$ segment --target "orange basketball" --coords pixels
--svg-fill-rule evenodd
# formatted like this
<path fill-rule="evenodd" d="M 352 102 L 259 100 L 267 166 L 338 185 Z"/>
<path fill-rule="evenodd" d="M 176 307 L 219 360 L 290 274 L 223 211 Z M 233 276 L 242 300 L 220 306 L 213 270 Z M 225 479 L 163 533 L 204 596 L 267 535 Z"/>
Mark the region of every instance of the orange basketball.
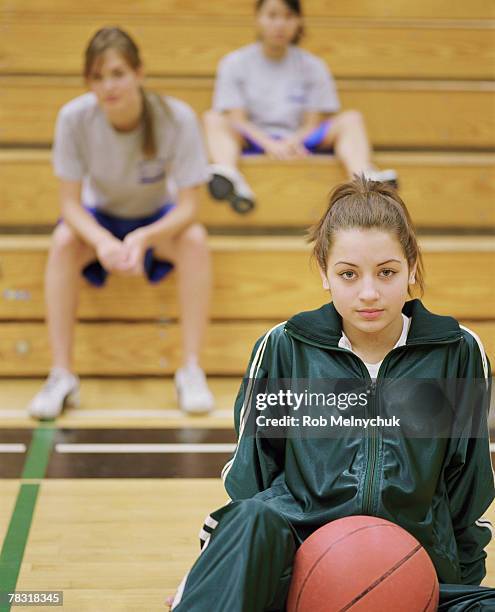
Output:
<path fill-rule="evenodd" d="M 350 516 L 330 523 L 317 530 L 302 545 L 296 554 L 291 585 L 287 605 L 287 612 L 391 612 L 432 612 L 438 608 L 439 586 L 434 567 L 426 551 L 416 539 L 402 528 L 384 519 L 367 516 Z"/>

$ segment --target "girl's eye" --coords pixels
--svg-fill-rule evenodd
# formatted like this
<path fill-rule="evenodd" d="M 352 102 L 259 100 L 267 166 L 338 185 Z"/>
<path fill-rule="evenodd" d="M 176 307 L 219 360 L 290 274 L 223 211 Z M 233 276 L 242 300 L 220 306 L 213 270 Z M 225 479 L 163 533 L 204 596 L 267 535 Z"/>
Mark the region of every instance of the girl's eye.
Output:
<path fill-rule="evenodd" d="M 113 76 L 116 78 L 121 78 L 123 76 L 123 72 L 119 70 L 117 70 L 113 72 Z"/>
<path fill-rule="evenodd" d="M 393 270 L 389 269 L 383 269 L 385 270 L 381 270 L 380 273 L 381 275 L 387 278 L 389 278 L 396 274 L 397 273 Z"/>
<path fill-rule="evenodd" d="M 101 77 L 102 78 L 100 74 L 94 74 L 91 76 L 91 80 L 94 81 L 101 81 Z"/>
<path fill-rule="evenodd" d="M 355 276 L 355 272 L 350 270 L 338 274 L 345 280 L 352 280 Z"/>

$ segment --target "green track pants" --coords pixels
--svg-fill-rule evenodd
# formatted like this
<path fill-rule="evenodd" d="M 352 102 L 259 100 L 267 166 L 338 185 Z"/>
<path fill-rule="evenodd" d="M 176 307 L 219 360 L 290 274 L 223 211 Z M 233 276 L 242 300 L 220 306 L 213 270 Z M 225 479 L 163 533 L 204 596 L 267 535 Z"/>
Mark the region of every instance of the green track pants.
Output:
<path fill-rule="evenodd" d="M 301 540 L 294 528 L 287 519 L 264 502 L 256 499 L 249 499 L 234 502 L 219 509 L 211 515 L 215 526 L 201 553 L 178 590 L 172 610 L 178 612 L 283 612 L 290 584 L 293 559 Z M 495 589 L 473 586 L 440 584 L 440 611 L 459 612 L 490 611 L 495 612 Z"/>

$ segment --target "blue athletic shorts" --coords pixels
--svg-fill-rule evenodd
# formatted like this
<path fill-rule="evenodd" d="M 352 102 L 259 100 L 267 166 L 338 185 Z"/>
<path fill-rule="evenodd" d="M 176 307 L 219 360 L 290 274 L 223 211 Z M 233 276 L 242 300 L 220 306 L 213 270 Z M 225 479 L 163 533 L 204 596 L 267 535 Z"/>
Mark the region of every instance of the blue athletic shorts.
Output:
<path fill-rule="evenodd" d="M 175 204 L 166 204 L 151 216 L 136 218 L 122 218 L 104 213 L 94 208 L 84 206 L 85 208 L 96 220 L 100 225 L 106 229 L 119 240 L 123 240 L 126 235 L 138 228 L 153 223 L 163 217 L 175 207 Z M 145 254 L 144 263 L 144 268 L 146 276 L 151 283 L 156 283 L 163 279 L 173 268 L 173 264 L 167 261 L 161 260 L 154 258 L 152 249 L 148 249 Z M 93 285 L 99 287 L 104 286 L 109 272 L 103 268 L 99 261 L 95 260 L 86 266 L 82 272 L 83 276 Z"/>
<path fill-rule="evenodd" d="M 303 143 L 306 149 L 312 153 L 317 154 L 327 154 L 333 152 L 333 147 L 327 147 L 323 149 L 318 148 L 323 141 L 327 133 L 331 123 L 331 119 L 328 119 L 319 124 L 306 138 Z M 261 154 L 265 153 L 264 149 L 256 142 L 244 135 L 246 142 L 246 144 L 242 152 L 247 155 L 254 154 Z M 274 136 L 276 139 L 281 137 Z"/>

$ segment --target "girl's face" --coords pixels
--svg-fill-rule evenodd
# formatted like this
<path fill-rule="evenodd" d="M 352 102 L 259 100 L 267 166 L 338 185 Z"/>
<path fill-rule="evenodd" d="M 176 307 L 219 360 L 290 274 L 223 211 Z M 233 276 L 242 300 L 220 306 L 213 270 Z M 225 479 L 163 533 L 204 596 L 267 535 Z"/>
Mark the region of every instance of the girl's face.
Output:
<path fill-rule="evenodd" d="M 334 243 L 328 257 L 327 270 L 321 273 L 324 288 L 330 290 L 334 305 L 346 324 L 362 332 L 375 334 L 380 332 L 388 326 L 397 322 L 405 302 L 408 298 L 408 285 L 414 283 L 416 264 L 410 271 L 399 240 L 391 233 L 376 229 L 355 229 L 336 231 Z"/>
<path fill-rule="evenodd" d="M 87 80 L 88 85 L 91 91 L 96 94 L 98 102 L 108 115 L 125 113 L 129 109 L 133 109 L 140 95 L 139 90 L 143 80 L 142 68 L 135 70 L 129 65 L 124 57 L 116 49 L 107 49 L 94 63 Z"/>
<path fill-rule="evenodd" d="M 291 10 L 283 0 L 266 0 L 257 12 L 257 21 L 258 29 L 262 42 L 271 47 L 278 48 L 283 48 L 288 46 L 295 38 L 302 24 L 302 20 L 295 12 Z"/>

